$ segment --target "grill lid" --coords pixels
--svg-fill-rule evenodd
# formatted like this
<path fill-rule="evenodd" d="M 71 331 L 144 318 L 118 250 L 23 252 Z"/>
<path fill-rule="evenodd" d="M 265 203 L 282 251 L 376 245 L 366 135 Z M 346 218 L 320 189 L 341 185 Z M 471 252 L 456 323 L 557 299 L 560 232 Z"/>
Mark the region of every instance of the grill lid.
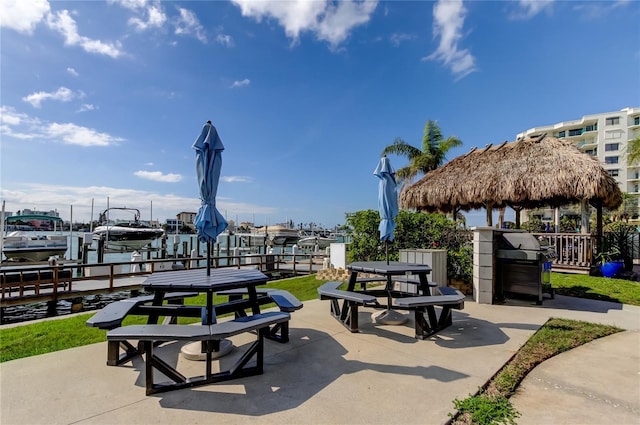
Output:
<path fill-rule="evenodd" d="M 502 233 L 502 240 L 504 243 L 504 248 L 508 249 L 527 250 L 532 250 L 537 251 L 541 250 L 539 241 L 532 234 L 526 233 Z"/>

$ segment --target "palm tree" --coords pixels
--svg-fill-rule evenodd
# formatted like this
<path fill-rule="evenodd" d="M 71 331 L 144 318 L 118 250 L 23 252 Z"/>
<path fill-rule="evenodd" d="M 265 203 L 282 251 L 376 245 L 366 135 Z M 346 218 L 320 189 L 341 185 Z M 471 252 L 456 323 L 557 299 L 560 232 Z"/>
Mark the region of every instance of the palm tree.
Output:
<path fill-rule="evenodd" d="M 422 149 L 420 149 L 408 144 L 400 138 L 396 138 L 393 144 L 384 148 L 381 155 L 393 154 L 406 157 L 409 161 L 409 165 L 401 168 L 396 171 L 396 178 L 405 186 L 411 184 L 416 177 L 420 175 L 436 169 L 441 166 L 446 158 L 447 152 L 452 148 L 463 144 L 458 138 L 452 136 L 445 139 L 436 121 L 428 120 L 425 125 L 424 130 L 424 135 L 422 141 Z"/>
<path fill-rule="evenodd" d="M 628 142 L 627 149 L 627 162 L 630 164 L 640 163 L 640 137 L 638 137 Z"/>

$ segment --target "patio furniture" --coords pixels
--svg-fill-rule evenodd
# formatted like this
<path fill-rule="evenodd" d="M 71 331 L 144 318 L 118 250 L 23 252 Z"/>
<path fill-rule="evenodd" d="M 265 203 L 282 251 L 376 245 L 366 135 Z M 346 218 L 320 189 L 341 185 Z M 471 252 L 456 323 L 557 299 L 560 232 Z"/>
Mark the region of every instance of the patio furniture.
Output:
<path fill-rule="evenodd" d="M 359 292 L 339 290 L 338 288 L 344 283 L 340 281 L 332 281 L 324 284 L 317 289 L 320 299 L 325 300 L 331 300 L 331 314 L 344 325 L 348 329 L 352 332 L 358 332 L 358 306 L 369 306 L 373 307 L 379 305 L 375 296 L 366 294 Z M 342 308 L 340 307 L 339 300 L 343 300 L 343 304 Z"/>
<path fill-rule="evenodd" d="M 129 360 L 136 355 L 146 353 L 147 394 L 198 385 L 262 373 L 262 362 L 264 338 L 270 338 L 282 342 L 288 342 L 288 323 L 290 316 L 286 310 L 293 311 L 302 307 L 302 303 L 286 291 L 273 289 L 258 296 L 257 286 L 267 282 L 268 277 L 256 269 L 212 269 L 208 275 L 203 269 L 183 270 L 152 274 L 142 284 L 143 288 L 154 295 L 112 303 L 88 321 L 87 325 L 111 329 L 107 334 L 108 346 L 108 364 L 117 365 Z M 204 377 L 186 378 L 154 353 L 154 346 L 168 341 L 191 341 L 199 346 L 195 351 L 202 354 L 197 359 L 206 361 L 206 371 Z M 224 372 L 212 373 L 212 361 L 215 355 L 222 355 L 221 344 L 228 337 L 257 330 L 257 339 L 232 368 Z M 207 293 L 205 306 L 164 304 L 165 299 L 176 300 L 198 293 Z M 117 327 L 128 314 L 147 315 L 147 325 Z M 223 303 L 214 305 L 214 292 L 237 291 L 240 296 Z M 200 317 L 202 325 L 176 325 L 174 319 L 178 317 Z M 153 380 L 153 369 L 157 369 L 174 382 L 168 384 L 156 385 Z M 273 301 L 280 304 L 283 311 L 260 313 L 260 306 Z M 217 316 L 234 312 L 234 320 L 218 323 Z M 162 324 L 157 324 L 160 316 L 175 318 Z M 249 367 L 245 366 L 253 357 L 258 365 Z M 138 349 L 132 344 L 130 340 L 138 340 Z M 190 360 L 197 358 L 187 356 L 182 346 L 183 355 Z M 120 354 L 120 347 L 125 348 L 125 354 Z"/>
<path fill-rule="evenodd" d="M 102 329 L 110 330 L 121 326 L 122 322 L 127 315 L 135 313 L 136 308 L 143 304 L 153 302 L 154 295 L 146 295 L 113 302 L 105 306 L 85 322 L 87 326 Z M 124 339 L 123 341 L 108 341 L 107 365 L 116 366 L 127 362 L 140 353 L 138 349 Z M 191 292 L 189 293 L 176 292 L 165 294 L 164 299 L 174 304 L 182 304 L 185 298 L 192 297 L 199 294 Z M 175 322 L 176 316 L 166 316 L 165 323 L 171 323 Z M 119 353 L 122 348 L 125 353 Z"/>
<path fill-rule="evenodd" d="M 427 277 L 431 270 L 428 265 L 394 262 L 355 262 L 347 266 L 351 273 L 346 290 L 340 290 L 341 282 L 328 282 L 317 289 L 321 299 L 331 299 L 331 314 L 352 332 L 358 332 L 358 307 L 371 307 L 390 311 L 398 309 L 412 311 L 415 319 L 415 336 L 419 339 L 424 339 L 438 332 L 452 324 L 452 318 L 451 309 L 464 309 L 464 295 L 453 288 L 433 288 L 439 295 L 431 295 L 430 284 Z M 376 274 L 385 277 L 386 285 L 384 289 L 366 289 L 356 290 L 356 285 L 375 278 L 358 278 L 359 273 Z M 421 295 L 416 296 L 402 291 L 395 290 L 393 284 L 396 280 L 416 284 Z M 378 303 L 378 297 L 387 297 L 387 305 Z M 441 307 L 440 316 L 436 312 L 435 307 Z"/>
<path fill-rule="evenodd" d="M 155 393 L 197 386 L 239 378 L 263 373 L 264 337 L 269 326 L 286 322 L 290 319 L 290 314 L 282 312 L 268 312 L 239 318 L 229 321 L 208 325 L 133 325 L 116 328 L 107 333 L 107 341 L 112 342 L 120 342 L 130 340 L 138 340 L 144 345 L 145 359 L 145 372 L 146 394 L 150 395 Z M 210 346 L 210 342 L 217 341 L 243 333 L 257 331 L 257 338 L 230 369 L 214 373 L 211 369 L 211 359 L 207 361 L 205 375 L 187 378 L 174 367 L 157 355 L 154 350 L 154 343 L 168 341 L 201 341 Z M 154 368 L 173 381 L 171 382 L 156 383 L 154 379 Z M 255 357 L 255 366 L 247 366 L 248 362 Z"/>

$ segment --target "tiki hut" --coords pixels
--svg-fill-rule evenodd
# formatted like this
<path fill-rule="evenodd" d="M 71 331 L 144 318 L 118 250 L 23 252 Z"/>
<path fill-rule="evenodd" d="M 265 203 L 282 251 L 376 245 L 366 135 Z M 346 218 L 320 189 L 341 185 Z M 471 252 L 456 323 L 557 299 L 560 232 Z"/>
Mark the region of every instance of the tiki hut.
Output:
<path fill-rule="evenodd" d="M 598 160 L 581 152 L 569 142 L 552 137 L 541 136 L 479 149 L 474 148 L 469 152 L 428 173 L 419 181 L 403 190 L 400 196 L 400 203 L 403 208 L 413 208 L 418 210 L 447 212 L 483 208 L 487 208 L 487 224 L 491 225 L 490 215 L 493 208 L 510 207 L 516 211 L 516 223 L 519 228 L 519 211 L 524 208 L 533 208 L 545 206 L 558 206 L 569 203 L 586 201 L 598 209 L 598 234 L 601 235 L 601 224 L 602 206 L 613 210 L 622 204 L 622 194 L 616 182 L 603 168 Z"/>

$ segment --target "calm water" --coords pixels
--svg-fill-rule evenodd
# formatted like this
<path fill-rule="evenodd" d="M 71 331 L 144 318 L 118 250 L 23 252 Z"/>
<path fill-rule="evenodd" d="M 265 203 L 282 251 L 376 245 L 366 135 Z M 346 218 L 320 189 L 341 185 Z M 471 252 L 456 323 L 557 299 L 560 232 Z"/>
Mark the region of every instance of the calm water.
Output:
<path fill-rule="evenodd" d="M 58 316 L 71 314 L 72 303 L 67 300 L 59 300 L 55 307 L 55 311 L 49 311 L 47 303 L 43 302 L 3 308 L 0 320 L 0 324 L 18 323 L 40 319 L 53 316 Z M 186 234 L 171 235 L 166 238 L 167 256 L 172 257 L 190 255 L 192 249 L 198 249 L 199 256 L 206 256 L 206 244 L 202 243 L 198 244 L 196 235 Z M 103 308 L 108 303 L 130 297 L 129 291 L 114 293 L 93 295 L 82 298 L 83 311 L 90 311 Z M 212 250 L 212 255 L 223 257 L 227 255 L 227 246 L 229 246 L 229 255 L 235 255 L 233 249 L 241 244 L 239 239 L 232 236 L 221 235 Z M 83 233 L 74 232 L 68 236 L 68 249 L 65 255 L 65 260 L 78 260 L 78 247 L 83 241 Z M 132 252 L 115 252 L 105 253 L 104 263 L 131 261 Z M 151 246 L 151 251 L 142 253 L 145 260 L 150 254 L 152 258 L 160 258 L 161 240 L 154 240 Z M 92 250 L 88 250 L 88 264 L 97 263 L 96 243 L 92 243 Z M 275 254 L 291 252 L 291 247 L 274 247 L 273 251 Z M 259 252 L 264 253 L 265 247 L 252 247 L 252 252 Z M 41 235 L 58 234 L 61 232 L 37 232 Z M 185 241 L 187 245 L 187 253 L 183 253 Z"/>

